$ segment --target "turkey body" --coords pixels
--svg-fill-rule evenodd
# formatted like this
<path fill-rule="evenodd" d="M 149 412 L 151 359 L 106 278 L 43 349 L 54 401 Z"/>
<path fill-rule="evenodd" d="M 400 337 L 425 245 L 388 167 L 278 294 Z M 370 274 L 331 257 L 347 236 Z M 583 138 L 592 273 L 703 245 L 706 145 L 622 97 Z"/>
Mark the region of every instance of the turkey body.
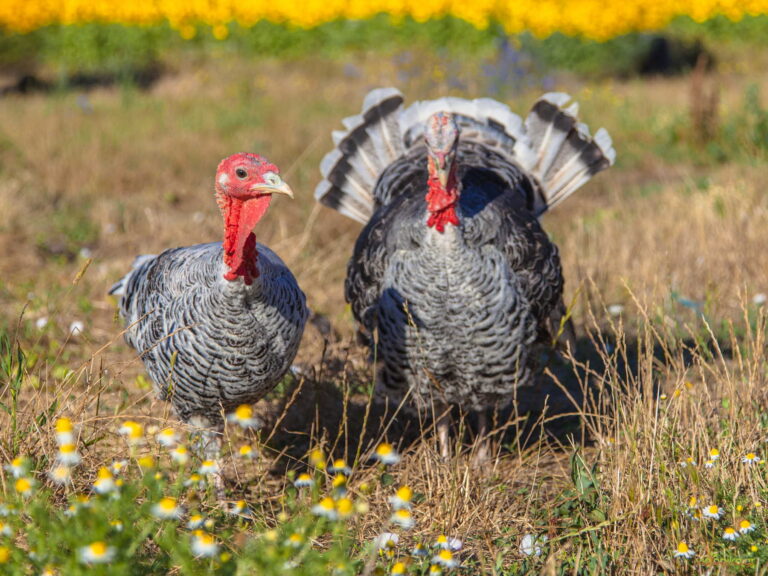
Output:
<path fill-rule="evenodd" d="M 531 345 L 549 336 L 551 315 L 557 311 L 562 297 L 563 279 L 557 250 L 545 234 L 531 208 L 532 184 L 516 166 L 472 143 L 461 143 L 458 150 L 459 178 L 462 190 L 457 209 L 460 224 L 440 232 L 426 225 L 428 214 L 424 191 L 427 187 L 426 148 L 419 146 L 384 170 L 372 194 L 377 201 L 373 215 L 359 237 L 347 272 L 346 295 L 356 317 L 368 333 L 376 334 L 376 356 L 380 366 L 376 392 L 380 397 L 422 410 L 453 405 L 476 411 L 510 403 L 516 387 L 531 383 Z"/>
<path fill-rule="evenodd" d="M 125 340 L 139 352 L 159 396 L 170 401 L 181 420 L 215 428 L 223 425 L 223 415 L 240 405 L 254 403 L 274 388 L 289 368 L 297 352 L 308 313 L 304 295 L 291 272 L 276 254 L 261 244 L 257 244 L 259 276 L 249 286 L 241 279 L 225 281 L 222 243 L 218 242 L 168 250 L 156 256 L 143 256 L 138 259 L 133 270 L 113 287 L 112 293 L 121 294 L 120 313 L 126 324 Z"/>

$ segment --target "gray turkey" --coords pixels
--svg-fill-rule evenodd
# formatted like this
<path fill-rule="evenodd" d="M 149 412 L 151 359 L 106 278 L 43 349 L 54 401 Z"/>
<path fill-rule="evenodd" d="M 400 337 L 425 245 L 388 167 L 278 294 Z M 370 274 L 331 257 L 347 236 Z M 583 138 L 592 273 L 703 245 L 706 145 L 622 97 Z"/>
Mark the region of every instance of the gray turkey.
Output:
<path fill-rule="evenodd" d="M 180 419 L 202 428 L 205 453 L 208 458 L 218 456 L 225 415 L 241 405 L 257 402 L 281 380 L 296 355 L 308 314 L 304 295 L 291 272 L 276 254 L 256 241 L 253 229 L 268 209 L 273 193 L 293 197 L 290 187 L 278 176 L 278 168 L 256 154 L 236 154 L 221 161 L 216 174 L 215 195 L 224 220 L 224 241 L 167 250 L 156 256 L 140 256 L 129 273 L 112 287 L 110 294 L 120 295 L 120 314 L 126 325 L 125 340 L 139 353 L 160 397 L 171 402 Z"/>
<path fill-rule="evenodd" d="M 345 131 L 333 132 L 336 148 L 321 161 L 322 180 L 314 195 L 323 204 L 364 224 L 347 269 L 346 296 L 362 333 L 374 347 L 379 366 L 376 396 L 435 415 L 442 454 L 448 455 L 449 418 L 440 418 L 454 405 L 477 412 L 481 438 L 487 435 L 487 408 L 508 405 L 517 387 L 532 384 L 532 348 L 536 342 L 554 341 L 565 309 L 562 303 L 563 281 L 557 248 L 542 229 L 538 219 L 616 159 L 609 134 L 602 128 L 592 138 L 587 127 L 576 120 L 577 107 L 566 94 L 548 93 L 539 99 L 524 122 L 505 105 L 490 99 L 469 100 L 449 98 L 418 102 L 404 109 L 402 95 L 394 88 L 381 88 L 368 93 L 360 115 L 344 119 Z M 487 456 L 487 443 L 483 441 L 476 456 L 480 461 Z"/>

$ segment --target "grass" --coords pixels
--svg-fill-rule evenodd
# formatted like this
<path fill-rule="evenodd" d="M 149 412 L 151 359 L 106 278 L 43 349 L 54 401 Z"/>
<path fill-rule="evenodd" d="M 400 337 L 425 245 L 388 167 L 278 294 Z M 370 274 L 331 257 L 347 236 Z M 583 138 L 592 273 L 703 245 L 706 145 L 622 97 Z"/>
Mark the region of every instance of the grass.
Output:
<path fill-rule="evenodd" d="M 341 118 L 356 113 L 368 88 L 397 84 L 410 100 L 441 95 L 481 95 L 496 79 L 479 75 L 483 59 L 421 53 L 408 60 L 371 53 L 340 60 L 317 58 L 289 62 L 219 54 L 206 59 L 181 59 L 147 92 L 128 87 L 5 97 L 0 108 L 0 306 L 2 377 L 0 447 L 3 463 L 25 454 L 36 484 L 29 500 L 18 494 L 10 471 L 0 472 L 3 501 L 21 512 L 0 518 L 14 533 L 0 537 L 14 574 L 38 574 L 49 561 L 68 574 L 107 572 L 107 567 L 80 563 L 79 549 L 98 540 L 116 548 L 109 572 L 118 574 L 297 573 L 386 573 L 419 542 L 429 544 L 441 533 L 464 542 L 457 556 L 465 574 L 764 573 L 768 552 L 766 465 L 742 462 L 749 452 L 766 459 L 766 316 L 755 295 L 768 292 L 765 115 L 768 77 L 756 71 L 767 53 L 757 48 L 732 54 L 706 82 L 719 90 L 717 129 L 709 143 L 698 142 L 689 115 L 691 77 L 584 81 L 570 74 L 527 78 L 523 88 L 502 84 L 497 94 L 522 113 L 545 88 L 569 91 L 580 103 L 584 121 L 612 132 L 620 162 L 543 220 L 560 249 L 580 342 L 571 357 L 551 359 L 535 388 L 519 391 L 513 410 L 496 416 L 494 438 L 497 455 L 487 467 L 472 468 L 473 422 L 465 418 L 454 436 L 466 449 L 446 462 L 439 459 L 431 424 L 401 417 L 394 422 L 366 397 L 373 375 L 365 351 L 354 344 L 352 317 L 343 300 L 342 281 L 358 226 L 312 203 L 319 163 Z M 219 159 L 238 150 L 258 151 L 277 164 L 297 194 L 296 202 L 276 202 L 256 234 L 288 262 L 329 331 L 308 326 L 297 362 L 303 376 L 290 378 L 256 408 L 265 425 L 259 433 L 229 427 L 226 445 L 235 453 L 224 471 L 233 503 L 245 499 L 250 511 L 246 519 L 218 507 L 208 491 L 182 486 L 198 461 L 181 471 L 150 432 L 143 446 L 130 449 L 118 431 L 126 420 L 188 434 L 154 397 L 140 362 L 124 344 L 108 289 L 137 255 L 220 237 L 211 179 Z M 342 457 L 355 469 L 348 482 L 354 512 L 344 521 L 323 520 L 310 509 L 335 488 L 327 464 Z M 63 416 L 72 420 L 81 461 L 70 485 L 56 486 L 47 475 L 58 451 L 54 423 Z M 66 513 L 81 494 L 90 494 L 100 468 L 129 457 L 120 499 L 92 494 L 89 513 Z M 212 518 L 219 555 L 194 560 L 186 522 L 194 511 Z M 389 499 L 402 484 L 413 489 L 413 530 L 392 526 Z M 187 512 L 181 521 L 160 520 L 151 511 L 162 495 L 174 496 Z M 367 458 L 382 440 L 395 444 L 403 459 L 386 470 Z M 377 551 L 373 540 L 385 530 L 401 536 L 392 556 Z M 721 534 L 744 519 L 757 529 L 729 543 Z M 697 510 L 712 504 L 724 509 L 719 520 L 696 519 Z M 298 490 L 292 483 L 306 469 L 315 480 L 313 488 Z M 690 561 L 673 557 L 680 541 L 696 552 Z M 407 568 L 414 574 L 426 573 L 432 554 Z M 259 453 L 253 461 L 237 457 L 243 443 Z M 137 465 L 144 454 L 155 458 L 152 470 Z M 712 469 L 705 466 L 712 448 L 720 451 Z M 311 451 L 318 447 L 325 457 L 310 464 Z"/>

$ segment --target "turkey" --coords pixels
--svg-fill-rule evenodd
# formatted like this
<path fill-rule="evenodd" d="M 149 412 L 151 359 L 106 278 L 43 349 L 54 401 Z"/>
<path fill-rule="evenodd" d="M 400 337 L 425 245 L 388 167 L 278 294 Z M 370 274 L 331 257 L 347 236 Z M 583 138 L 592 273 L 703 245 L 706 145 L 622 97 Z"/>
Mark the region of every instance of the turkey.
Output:
<path fill-rule="evenodd" d="M 218 457 L 225 414 L 244 404 L 252 404 L 259 400 L 281 380 L 296 355 L 308 314 L 304 295 L 291 272 L 276 254 L 256 241 L 253 230 L 268 208 L 274 193 L 293 197 L 291 189 L 278 174 L 278 168 L 259 155 L 242 153 L 228 157 L 219 164 L 215 181 L 215 196 L 224 220 L 224 241 L 166 250 L 157 256 L 138 256 L 131 271 L 113 286 L 109 293 L 120 296 L 119 311 L 126 325 L 125 340 L 138 351 L 160 397 L 170 401 L 180 419 L 202 429 L 204 453 L 207 459 Z M 221 478 L 217 477 L 217 487 L 221 490 Z"/>
<path fill-rule="evenodd" d="M 367 94 L 361 114 L 342 120 L 346 130 L 332 133 L 336 148 L 321 161 L 322 180 L 314 194 L 321 203 L 365 225 L 358 238 L 347 270 L 346 295 L 362 335 L 372 345 L 379 364 L 376 397 L 434 415 L 442 456 L 449 456 L 450 406 L 477 413 L 481 441 L 475 456 L 479 462 L 487 458 L 488 408 L 509 405 L 517 387 L 533 384 L 533 345 L 557 339 L 565 309 L 562 302 L 563 278 L 557 249 L 540 225 L 539 218 L 615 161 L 615 154 L 609 134 L 602 128 L 592 137 L 586 125 L 577 122 L 577 106 L 566 93 L 547 93 L 537 101 L 525 121 L 496 100 L 445 98 L 403 106 L 403 96 L 394 88 L 380 88 Z"/>

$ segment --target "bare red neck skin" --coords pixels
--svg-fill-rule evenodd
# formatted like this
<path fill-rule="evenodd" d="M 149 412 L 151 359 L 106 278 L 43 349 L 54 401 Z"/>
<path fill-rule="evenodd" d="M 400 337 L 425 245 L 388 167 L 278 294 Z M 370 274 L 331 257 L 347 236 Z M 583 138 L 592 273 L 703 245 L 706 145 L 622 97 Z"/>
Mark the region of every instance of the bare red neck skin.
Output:
<path fill-rule="evenodd" d="M 438 232 L 443 233 L 447 224 L 451 224 L 455 226 L 459 226 L 459 220 L 456 211 L 456 205 L 459 199 L 459 194 L 457 182 L 457 170 L 455 161 L 451 166 L 446 187 L 443 187 L 438 178 L 436 173 L 430 172 L 428 180 L 428 191 L 426 197 L 427 205 L 427 209 L 430 215 L 427 221 L 427 226 L 435 228 Z"/>
<path fill-rule="evenodd" d="M 223 214 L 225 226 L 223 245 L 224 253 L 224 263 L 229 269 L 223 277 L 230 282 L 242 277 L 246 285 L 251 285 L 254 279 L 259 276 L 258 263 L 258 255 L 256 247 L 256 237 L 252 230 L 267 210 L 271 199 L 271 195 L 266 195 L 245 200 L 222 194 L 217 194 L 217 199 Z"/>

